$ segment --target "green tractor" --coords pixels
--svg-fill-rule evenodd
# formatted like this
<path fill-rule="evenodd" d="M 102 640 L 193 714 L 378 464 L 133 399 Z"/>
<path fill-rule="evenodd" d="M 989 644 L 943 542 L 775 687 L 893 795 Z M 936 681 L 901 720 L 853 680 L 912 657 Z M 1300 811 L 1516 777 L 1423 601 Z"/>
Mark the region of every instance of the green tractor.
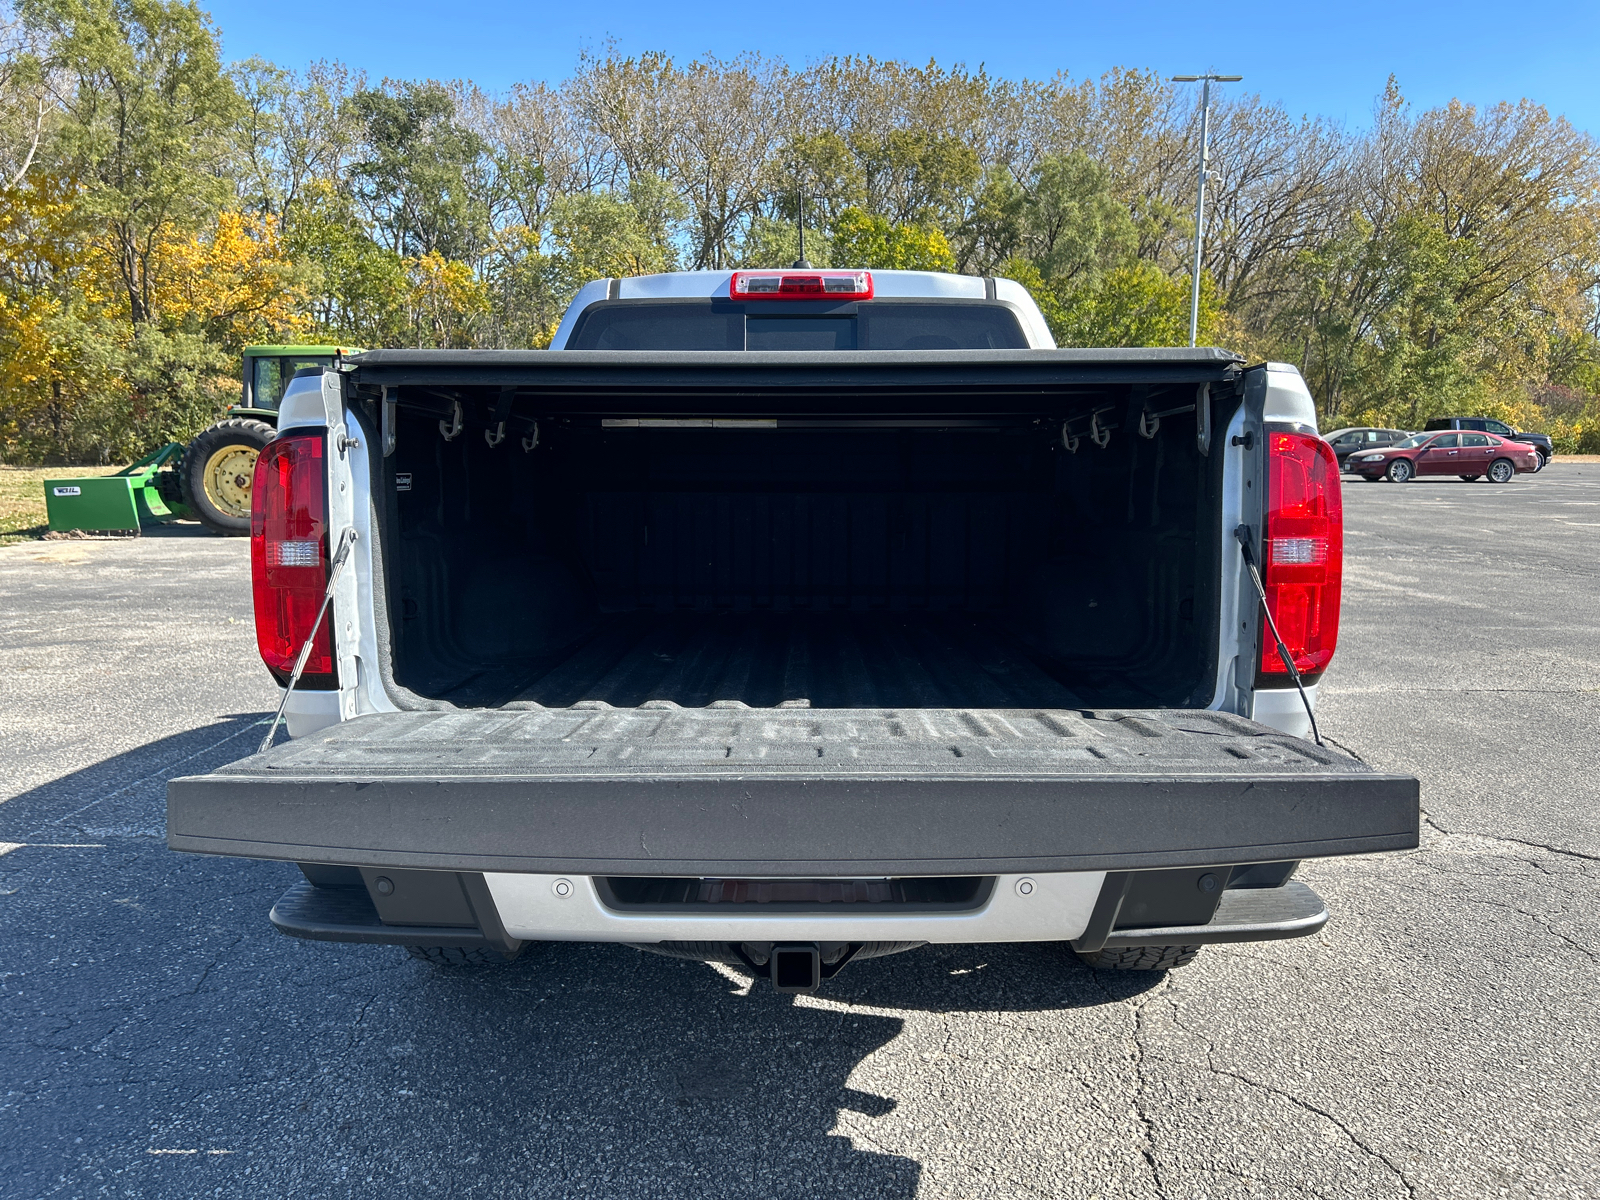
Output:
<path fill-rule="evenodd" d="M 330 367 L 339 355 L 358 352 L 352 348 L 332 346 L 260 345 L 243 349 L 243 391 L 241 403 L 230 407 L 228 415 L 201 432 L 187 446 L 171 442 L 113 476 L 46 479 L 45 487 L 50 529 L 137 534 L 143 526 L 193 515 L 214 532 L 231 537 L 250 533 L 252 474 L 260 451 L 275 434 L 279 406 L 288 383 L 300 369 Z"/>
<path fill-rule="evenodd" d="M 175 471 L 180 500 L 205 526 L 226 537 L 249 534 L 253 472 L 259 452 L 275 434 L 279 404 L 288 384 L 299 370 L 332 366 L 337 355 L 354 352 L 352 348 L 331 346 L 261 345 L 243 348 L 243 390 L 241 403 L 230 408 L 227 416 L 199 433 L 184 450 Z"/>

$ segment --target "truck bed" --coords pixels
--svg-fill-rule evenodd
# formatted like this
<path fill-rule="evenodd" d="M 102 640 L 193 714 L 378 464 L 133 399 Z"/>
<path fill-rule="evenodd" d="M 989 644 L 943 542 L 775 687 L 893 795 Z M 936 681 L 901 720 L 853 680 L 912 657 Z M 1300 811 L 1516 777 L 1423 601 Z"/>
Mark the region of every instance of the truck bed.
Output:
<path fill-rule="evenodd" d="M 1418 836 L 1418 784 L 1230 714 L 1195 710 L 750 708 L 729 699 L 698 709 L 658 700 L 623 709 L 592 699 L 569 708 L 382 714 L 358 718 L 207 775 L 175 780 L 169 785 L 169 844 L 175 849 L 307 862 L 463 871 L 567 872 L 588 875 L 753 877 L 980 875 L 1017 871 L 1122 870 L 1271 861 L 1414 847 Z"/>
<path fill-rule="evenodd" d="M 996 708 L 1077 706 L 1083 700 L 1065 681 L 1086 669 L 1057 659 L 1017 636 L 1004 617 L 968 614 L 632 613 L 599 614 L 582 634 L 550 655 L 501 662 L 463 673 L 453 685 L 434 687 L 437 698 L 464 707 L 534 704 L 558 708 L 589 700 L 627 708 L 655 700 L 671 700 L 689 709 L 722 701 L 738 701 L 758 708 L 803 702 L 813 708 L 956 707 L 972 702 Z M 1129 702 L 1151 702 L 1133 682 L 1101 669 L 1088 669 L 1098 695 L 1115 688 Z"/>
<path fill-rule="evenodd" d="M 814 707 L 1213 706 L 1217 692 L 1224 456 L 1201 448 L 1199 405 L 1220 430 L 1243 401 L 1238 359 L 1213 350 L 942 352 L 930 355 L 380 351 L 364 355 L 343 386 L 392 454 L 375 459 L 370 481 L 383 564 L 391 672 L 398 707 L 491 707 L 524 699 L 556 706 L 594 698 L 624 705 L 660 697 L 691 707 L 725 698 L 760 705 L 810 698 Z M 465 432 L 444 439 L 458 414 Z"/>

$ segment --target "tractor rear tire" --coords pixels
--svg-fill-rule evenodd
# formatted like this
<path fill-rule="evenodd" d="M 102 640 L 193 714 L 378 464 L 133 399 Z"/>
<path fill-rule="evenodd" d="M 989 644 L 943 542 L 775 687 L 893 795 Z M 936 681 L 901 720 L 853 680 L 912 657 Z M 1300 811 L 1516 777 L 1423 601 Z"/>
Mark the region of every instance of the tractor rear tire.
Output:
<path fill-rule="evenodd" d="M 247 418 L 227 418 L 202 431 L 186 449 L 178 469 L 184 501 L 199 520 L 211 530 L 224 536 L 244 536 L 250 533 L 250 495 L 256 458 L 277 431 L 265 422 Z"/>

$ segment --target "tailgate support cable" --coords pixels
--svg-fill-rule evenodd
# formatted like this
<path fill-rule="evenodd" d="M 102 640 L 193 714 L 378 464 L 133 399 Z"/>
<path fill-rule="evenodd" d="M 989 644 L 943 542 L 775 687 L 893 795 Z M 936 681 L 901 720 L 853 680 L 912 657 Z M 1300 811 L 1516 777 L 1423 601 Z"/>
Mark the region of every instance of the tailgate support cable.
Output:
<path fill-rule="evenodd" d="M 346 528 L 333 560 L 325 593 L 315 621 L 298 655 L 292 673 L 272 722 L 256 753 L 263 753 L 270 749 L 278 727 L 282 719 L 288 700 L 299 680 L 310 656 L 314 641 L 332 599 L 338 579 L 349 558 L 351 549 L 358 537 L 354 528 Z"/>
<path fill-rule="evenodd" d="M 1243 558 L 1260 600 L 1268 627 L 1275 641 L 1278 654 L 1285 666 L 1301 698 L 1309 719 L 1314 742 L 1320 746 L 1324 744 L 1320 736 L 1312 706 L 1293 658 L 1282 639 L 1269 605 L 1261 576 L 1257 568 L 1252 547 L 1251 530 L 1248 525 L 1240 524 L 1235 530 L 1235 536 L 1240 545 Z"/>

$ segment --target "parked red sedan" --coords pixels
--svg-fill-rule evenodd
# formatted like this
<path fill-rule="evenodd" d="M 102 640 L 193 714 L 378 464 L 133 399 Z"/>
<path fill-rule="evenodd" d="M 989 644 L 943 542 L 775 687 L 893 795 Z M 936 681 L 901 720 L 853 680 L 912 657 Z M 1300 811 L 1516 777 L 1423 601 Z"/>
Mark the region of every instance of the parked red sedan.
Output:
<path fill-rule="evenodd" d="M 1375 482 L 1382 478 L 1401 483 L 1420 477 L 1455 475 L 1468 482 L 1484 477 L 1495 483 L 1506 483 L 1518 473 L 1533 473 L 1539 469 L 1538 452 L 1532 445 L 1480 432 L 1420 433 L 1385 449 L 1351 456 L 1344 470 Z"/>

